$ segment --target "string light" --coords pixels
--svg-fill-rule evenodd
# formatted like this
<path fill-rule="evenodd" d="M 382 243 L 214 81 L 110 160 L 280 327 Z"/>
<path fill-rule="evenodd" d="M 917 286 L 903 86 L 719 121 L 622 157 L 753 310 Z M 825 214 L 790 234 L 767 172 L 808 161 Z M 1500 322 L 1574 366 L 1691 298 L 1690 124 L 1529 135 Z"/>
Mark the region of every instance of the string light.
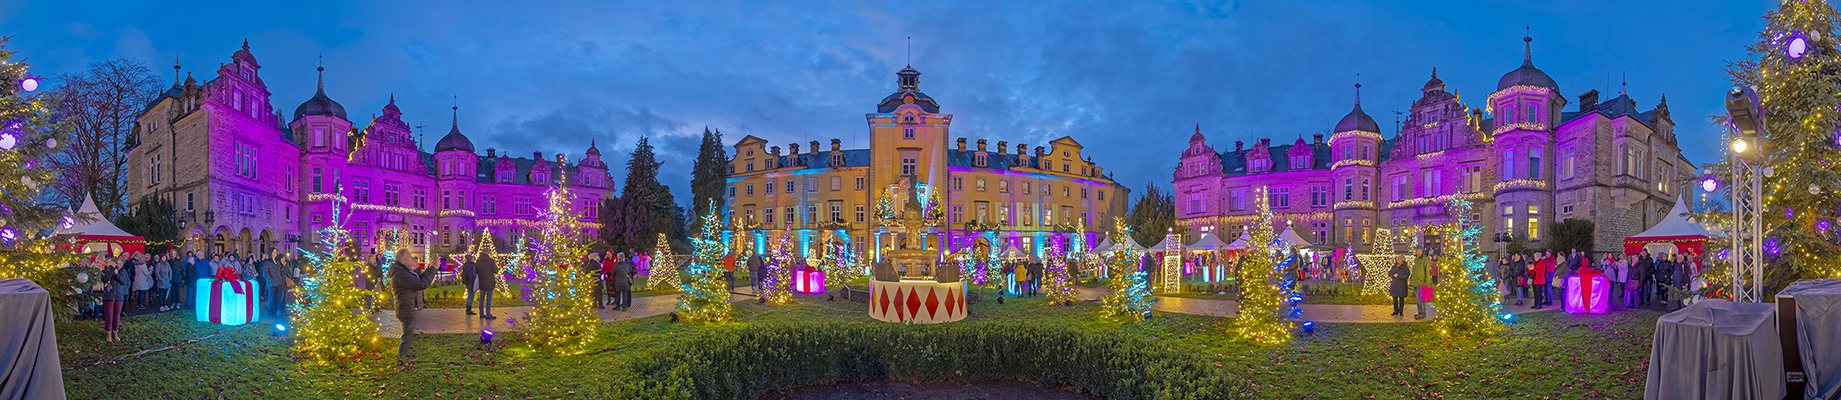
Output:
<path fill-rule="evenodd" d="M 1505 317 L 1496 289 L 1498 283 L 1485 272 L 1484 258 L 1479 254 L 1478 237 L 1484 227 L 1470 218 L 1474 203 L 1460 199 L 1447 205 L 1447 214 L 1456 216 L 1455 221 L 1432 228 L 1443 236 L 1443 255 L 1436 259 L 1437 271 L 1444 271 L 1441 285 L 1436 286 L 1436 295 L 1433 301 L 1438 310 L 1432 322 L 1441 332 L 1478 335 L 1492 335 L 1506 330 L 1506 321 L 1512 320 L 1512 315 Z"/>
<path fill-rule="evenodd" d="M 680 317 L 687 321 L 720 322 L 732 320 L 732 305 L 728 302 L 729 294 L 725 282 L 721 279 L 723 275 L 722 262 L 724 248 L 718 228 L 720 212 L 712 202 L 708 212 L 704 213 L 698 237 L 692 238 L 693 250 L 692 261 L 686 269 L 691 280 L 688 284 L 681 286 L 685 292 L 679 299 L 677 309 Z"/>
<path fill-rule="evenodd" d="M 651 277 L 648 285 L 652 290 L 669 289 L 678 289 L 681 285 L 680 273 L 677 267 L 665 233 L 659 233 L 652 258 Z"/>
<path fill-rule="evenodd" d="M 1059 304 L 1077 300 L 1070 270 L 1068 266 L 1069 262 L 1065 245 L 1065 238 L 1058 236 L 1050 237 L 1044 272 L 1044 291 L 1048 300 L 1052 303 Z"/>
<path fill-rule="evenodd" d="M 368 355 L 379 342 L 378 323 L 362 313 L 354 313 L 351 309 L 362 307 L 371 292 L 351 285 L 351 271 L 364 271 L 365 263 L 347 257 L 351 245 L 355 242 L 352 233 L 344 228 L 347 209 L 347 197 L 335 194 L 327 198 L 333 207 L 330 224 L 317 232 L 318 242 L 314 249 L 303 248 L 299 250 L 306 260 L 303 283 L 299 304 L 294 309 L 293 319 L 299 340 L 295 341 L 297 351 L 321 365 L 362 365 L 354 362 Z M 333 193 L 342 193 L 341 188 L 335 186 Z"/>
<path fill-rule="evenodd" d="M 523 256 L 524 250 L 513 264 L 521 264 L 526 276 L 524 299 L 533 307 L 523 323 L 526 335 L 536 347 L 560 354 L 577 353 L 594 338 L 600 319 L 591 308 L 594 296 L 595 276 L 578 266 L 589 253 L 577 213 L 572 204 L 574 197 L 566 174 L 561 184 L 545 191 L 549 206 L 542 214 L 542 229 L 535 234 L 534 240 L 528 240 L 530 257 Z M 558 165 L 566 161 L 559 155 Z"/>
<path fill-rule="evenodd" d="M 1103 257 L 1112 279 L 1109 279 L 1110 293 L 1101 297 L 1101 315 L 1108 318 L 1136 321 L 1149 313 L 1152 301 L 1148 298 L 1150 291 L 1145 272 L 1137 268 L 1138 254 L 1119 246 L 1122 250 L 1110 251 Z M 1131 230 L 1122 217 L 1114 217 L 1114 229 L 1110 237 L 1114 243 L 1121 243 Z"/>
<path fill-rule="evenodd" d="M 789 229 L 782 231 L 775 243 L 769 244 L 771 255 L 766 261 L 766 272 L 761 281 L 760 296 L 769 303 L 776 304 L 788 304 L 792 302 L 790 287 L 792 277 L 790 268 L 795 256 L 793 252 L 794 245 L 791 240 L 792 231 L 789 223 Z"/>
<path fill-rule="evenodd" d="M 1256 188 L 1255 201 L 1258 217 L 1252 226 L 1250 236 L 1253 247 L 1242 259 L 1242 265 L 1237 272 L 1241 290 L 1241 307 L 1235 319 L 1234 329 L 1241 340 L 1268 345 L 1282 343 L 1291 339 L 1298 328 L 1296 320 L 1302 313 L 1295 304 L 1302 299 L 1290 290 L 1291 276 L 1284 271 L 1293 258 L 1288 258 L 1272 247 L 1278 239 L 1272 231 L 1272 220 L 1265 187 Z"/>

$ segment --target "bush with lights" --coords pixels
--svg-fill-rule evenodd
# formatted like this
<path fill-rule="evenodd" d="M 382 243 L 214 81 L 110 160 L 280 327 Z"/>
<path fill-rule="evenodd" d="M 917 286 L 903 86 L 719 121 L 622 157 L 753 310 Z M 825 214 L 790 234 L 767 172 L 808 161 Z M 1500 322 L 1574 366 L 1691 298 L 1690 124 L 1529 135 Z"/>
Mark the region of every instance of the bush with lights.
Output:
<path fill-rule="evenodd" d="M 533 306 L 523 325 L 526 335 L 536 347 L 563 354 L 576 352 L 592 340 L 601 320 L 591 308 L 596 277 L 578 267 L 589 253 L 582 230 L 577 224 L 579 217 L 571 204 L 574 197 L 566 177 L 562 184 L 547 190 L 548 207 L 543 213 L 542 229 L 534 235 L 529 244 L 531 255 L 525 262 L 529 280 L 523 299 Z M 566 161 L 559 155 L 558 164 Z"/>
<path fill-rule="evenodd" d="M 1823 1 L 1786 1 L 1766 15 L 1767 23 L 1757 42 L 1747 48 L 1755 58 L 1731 63 L 1727 71 L 1737 85 L 1754 87 L 1763 115 L 1744 120 L 1716 117 L 1723 124 L 1731 123 L 1741 131 L 1762 132 L 1762 142 L 1752 141 L 1745 147 L 1735 142 L 1729 150 L 1740 156 L 1755 156 L 1774 173 L 1763 178 L 1763 231 L 1765 237 L 1764 294 L 1774 293 L 1796 279 L 1841 277 L 1841 246 L 1841 235 L 1837 235 L 1837 218 L 1841 216 L 1841 195 L 1837 195 L 1841 178 L 1841 137 L 1837 137 L 1841 123 L 1841 88 L 1833 78 L 1833 71 L 1841 66 L 1841 51 L 1837 51 L 1836 22 L 1840 17 L 1831 3 Z M 1730 176 L 1731 162 L 1709 164 L 1716 176 Z M 1709 291 L 1722 291 L 1723 286 L 1709 287 Z"/>
<path fill-rule="evenodd" d="M 1455 216 L 1455 221 L 1436 228 L 1447 239 L 1442 241 L 1444 248 L 1443 255 L 1436 258 L 1436 270 L 1441 271 L 1441 284 L 1435 287 L 1436 295 L 1433 301 L 1438 311 L 1431 322 L 1441 333 L 1456 335 L 1490 335 L 1506 330 L 1506 321 L 1510 319 L 1502 310 L 1496 281 L 1488 275 L 1483 257 L 1479 254 L 1478 239 L 1483 227 L 1470 217 L 1474 204 L 1463 199 L 1446 204 L 1446 214 Z"/>
<path fill-rule="evenodd" d="M 732 306 L 728 301 L 730 296 L 723 278 L 724 270 L 722 266 L 723 246 L 718 228 L 720 223 L 717 217 L 720 213 L 712 203 L 711 210 L 703 215 L 699 237 L 692 238 L 693 246 L 692 262 L 686 267 L 690 282 L 681 286 L 685 293 L 679 297 L 677 308 L 679 315 L 687 321 L 720 322 L 732 320 Z"/>
<path fill-rule="evenodd" d="M 357 308 L 363 308 L 369 293 L 352 285 L 350 271 L 361 269 L 364 263 L 346 258 L 354 236 L 343 227 L 347 200 L 336 187 L 332 196 L 334 211 L 329 225 L 318 232 L 318 242 L 313 250 L 302 249 L 301 253 L 308 261 L 302 271 L 305 276 L 299 303 L 293 314 L 294 330 L 300 339 L 295 342 L 296 350 L 321 365 L 353 365 L 379 343 L 378 323 L 364 314 L 352 312 Z"/>
<path fill-rule="evenodd" d="M 1242 264 L 1237 272 L 1241 295 L 1239 312 L 1235 319 L 1235 330 L 1240 339 L 1261 344 L 1277 344 L 1290 340 L 1300 325 L 1295 320 L 1302 314 L 1297 305 L 1301 298 L 1290 291 L 1293 275 L 1284 273 L 1291 260 L 1279 249 L 1272 248 L 1276 238 L 1272 230 L 1272 215 L 1264 187 L 1254 193 L 1257 219 L 1251 223 L 1251 242 L 1253 247 L 1242 259 Z"/>
<path fill-rule="evenodd" d="M 70 248 L 69 237 L 42 234 L 60 226 L 68 227 L 76 222 L 63 207 L 39 201 L 41 185 L 57 180 L 58 171 L 50 168 L 39 168 L 56 150 L 65 123 L 54 121 L 51 115 L 57 100 L 54 95 L 35 94 L 42 82 L 28 72 L 29 64 L 11 61 L 14 53 L 4 47 L 10 37 L 0 37 L 0 83 L 0 279 L 27 278 L 49 292 L 55 320 L 70 321 L 78 305 L 92 302 L 96 295 L 83 293 L 80 287 L 92 284 L 88 279 L 99 279 L 100 269 L 71 267 L 80 258 Z M 99 214 L 79 218 L 103 218 Z M 89 278 L 78 282 L 79 273 Z"/>
<path fill-rule="evenodd" d="M 1101 315 L 1108 318 L 1137 321 L 1149 313 L 1152 302 L 1148 297 L 1150 292 L 1145 272 L 1136 267 L 1140 258 L 1138 254 L 1128 250 L 1119 250 L 1107 253 L 1103 259 L 1111 277 L 1109 281 L 1110 293 L 1101 296 Z M 1122 217 L 1115 217 L 1114 231 L 1110 236 L 1114 243 L 1121 243 L 1131 230 Z"/>

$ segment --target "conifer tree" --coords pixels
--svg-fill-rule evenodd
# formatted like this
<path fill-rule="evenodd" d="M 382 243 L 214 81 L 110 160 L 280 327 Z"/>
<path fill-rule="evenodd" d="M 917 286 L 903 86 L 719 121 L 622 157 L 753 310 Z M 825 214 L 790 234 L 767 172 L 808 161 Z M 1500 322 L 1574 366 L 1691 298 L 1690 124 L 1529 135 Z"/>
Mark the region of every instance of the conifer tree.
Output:
<path fill-rule="evenodd" d="M 1043 290 L 1051 303 L 1061 304 L 1065 302 L 1077 300 L 1073 283 L 1073 273 L 1070 267 L 1070 260 L 1063 240 L 1051 240 L 1043 271 Z"/>
<path fill-rule="evenodd" d="M 1240 309 L 1235 321 L 1235 328 L 1241 339 L 1262 344 L 1276 344 L 1289 340 L 1298 326 L 1294 319 L 1298 316 L 1296 301 L 1286 293 L 1284 270 L 1288 261 L 1279 249 L 1272 248 L 1276 237 L 1272 231 L 1272 214 L 1263 187 L 1255 190 L 1256 219 L 1250 226 L 1252 230 L 1250 236 L 1253 247 L 1242 259 L 1242 264 L 1237 273 L 1241 292 Z"/>
<path fill-rule="evenodd" d="M 530 282 L 524 294 L 525 301 L 533 306 L 522 326 L 528 337 L 537 347 L 560 354 L 574 353 L 594 339 L 600 319 L 591 308 L 596 277 L 582 270 L 580 264 L 590 252 L 578 226 L 579 215 L 572 203 L 575 198 L 566 177 L 561 184 L 545 191 L 549 206 L 543 211 L 541 230 L 532 234 L 529 246 L 532 256 L 527 262 Z"/>
<path fill-rule="evenodd" d="M 714 204 L 713 208 L 697 209 L 696 218 L 700 226 L 702 218 L 710 212 L 719 212 L 726 209 L 726 179 L 728 175 L 729 165 L 720 130 L 713 130 L 706 127 L 703 133 L 699 149 L 699 153 L 694 165 L 691 186 L 693 197 L 691 204 L 707 206 Z M 701 229 L 698 225 L 692 229 Z"/>
<path fill-rule="evenodd" d="M 657 237 L 656 249 L 652 256 L 651 275 L 648 287 L 653 290 L 664 290 L 677 289 L 680 285 L 680 272 L 676 264 L 665 234 L 660 233 Z"/>
<path fill-rule="evenodd" d="M 1103 257 L 1111 277 L 1109 281 L 1110 293 L 1101 297 L 1102 306 L 1101 313 L 1103 317 L 1135 321 L 1141 319 L 1148 312 L 1152 301 L 1148 299 L 1150 290 L 1145 272 L 1136 267 L 1140 255 L 1128 250 L 1111 251 Z M 1125 223 L 1123 218 L 1115 217 L 1114 232 L 1110 235 L 1114 243 L 1120 243 L 1130 232 L 1130 228 Z"/>
<path fill-rule="evenodd" d="M 724 247 L 719 232 L 720 210 L 711 202 L 710 209 L 702 213 L 698 237 L 692 239 L 694 252 L 692 263 L 686 268 L 690 282 L 682 286 L 685 293 L 679 297 L 678 310 L 681 316 L 690 321 L 718 322 L 731 320 L 732 305 L 728 302 L 729 292 L 722 278 L 723 270 L 721 265 Z"/>
<path fill-rule="evenodd" d="M 1729 63 L 1728 72 L 1736 84 L 1755 87 L 1760 105 L 1765 109 L 1766 129 L 1762 150 L 1763 164 L 1775 173 L 1763 178 L 1763 232 L 1765 236 L 1764 295 L 1776 292 L 1796 279 L 1841 277 L 1841 265 L 1832 260 L 1841 259 L 1841 238 L 1837 218 L 1841 216 L 1841 149 L 1837 149 L 1837 128 L 1841 126 L 1841 114 L 1835 111 L 1841 104 L 1841 89 L 1834 78 L 1834 71 L 1841 68 L 1841 51 L 1837 51 L 1836 23 L 1838 16 L 1833 5 L 1825 1 L 1783 1 L 1778 9 L 1766 14 L 1767 23 L 1757 42 L 1748 47 L 1754 59 Z M 1730 176 L 1730 164 L 1717 163 L 1710 165 L 1720 179 Z"/>
<path fill-rule="evenodd" d="M 365 263 L 348 257 L 354 238 L 343 226 L 347 199 L 341 194 L 342 190 L 335 188 L 332 195 L 334 210 L 330 224 L 318 232 L 318 242 L 314 249 L 301 249 L 308 262 L 303 270 L 304 276 L 299 305 L 294 313 L 295 327 L 300 339 L 295 343 L 298 351 L 322 365 L 350 365 L 378 342 L 378 323 L 362 313 L 354 313 L 353 308 L 362 308 L 369 293 L 352 285 L 351 271 L 363 269 Z"/>
<path fill-rule="evenodd" d="M 1462 199 L 1446 204 L 1447 215 L 1457 216 L 1453 222 L 1436 228 L 1445 238 L 1443 255 L 1437 258 L 1437 271 L 1442 271 L 1441 284 L 1436 286 L 1434 301 L 1438 310 L 1432 322 L 1441 333 L 1460 335 L 1491 335 L 1505 330 L 1500 298 L 1496 293 L 1496 282 L 1486 273 L 1483 257 L 1479 254 L 1478 237 L 1483 228 L 1478 222 L 1470 219 L 1473 203 Z"/>
<path fill-rule="evenodd" d="M 52 119 L 56 96 L 37 94 L 39 79 L 29 74 L 29 63 L 15 62 L 13 53 L 4 46 L 11 36 L 0 36 L 0 211 L 4 211 L 4 218 L 0 220 L 0 279 L 28 278 L 51 293 L 54 317 L 61 321 L 70 321 L 78 304 L 89 303 L 95 296 L 81 293 L 78 287 L 93 284 L 93 280 L 78 284 L 78 274 L 86 274 L 89 279 L 99 279 L 100 269 L 64 268 L 79 258 L 72 251 L 60 250 L 69 244 L 68 237 L 50 236 L 43 234 L 59 227 L 68 227 L 77 221 L 62 207 L 41 201 L 41 188 L 57 181 L 59 170 L 45 167 L 47 159 L 59 151 L 58 146 L 70 124 Z M 100 214 L 74 218 L 103 218 Z"/>

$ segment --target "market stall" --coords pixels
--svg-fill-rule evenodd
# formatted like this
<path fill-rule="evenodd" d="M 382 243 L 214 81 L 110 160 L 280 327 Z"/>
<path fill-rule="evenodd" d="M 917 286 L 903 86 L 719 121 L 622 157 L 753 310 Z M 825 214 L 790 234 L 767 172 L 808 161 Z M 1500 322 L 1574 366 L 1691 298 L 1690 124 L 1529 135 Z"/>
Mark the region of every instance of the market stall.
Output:
<path fill-rule="evenodd" d="M 84 202 L 76 212 L 76 216 L 66 220 L 68 224 L 55 231 L 60 235 L 74 235 L 73 246 L 81 253 L 101 252 L 113 256 L 128 253 L 144 252 L 146 243 L 144 238 L 126 232 L 103 217 L 93 199 L 86 195 Z M 85 222 L 85 218 L 91 219 Z"/>
<path fill-rule="evenodd" d="M 1661 221 L 1644 232 L 1625 238 L 1624 253 L 1634 254 L 1646 249 L 1652 254 L 1680 253 L 1697 255 L 1705 253 L 1705 246 L 1719 242 L 1719 236 L 1685 215 L 1689 210 L 1683 197 L 1678 197 L 1674 205 Z"/>
<path fill-rule="evenodd" d="M 1222 282 L 1225 278 L 1227 271 L 1225 262 L 1227 247 L 1213 232 L 1204 232 L 1196 242 L 1185 247 L 1186 251 L 1191 252 L 1193 257 L 1186 267 L 1186 272 L 1199 275 L 1199 280 L 1203 282 Z"/>

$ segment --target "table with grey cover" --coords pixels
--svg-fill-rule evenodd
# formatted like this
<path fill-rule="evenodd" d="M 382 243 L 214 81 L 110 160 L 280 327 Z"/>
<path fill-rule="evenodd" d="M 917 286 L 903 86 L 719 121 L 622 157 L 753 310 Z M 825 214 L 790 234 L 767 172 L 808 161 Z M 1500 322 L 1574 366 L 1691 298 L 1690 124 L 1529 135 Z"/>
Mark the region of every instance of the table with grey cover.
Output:
<path fill-rule="evenodd" d="M 0 279 L 0 399 L 65 399 L 50 298 L 46 290 L 27 279 Z"/>
<path fill-rule="evenodd" d="M 1796 299 L 1797 338 L 1804 370 L 1807 376 L 1806 399 L 1841 399 L 1841 279 L 1810 279 L 1796 281 L 1777 294 L 1779 301 L 1787 297 Z"/>
<path fill-rule="evenodd" d="M 1698 302 L 1657 319 L 1644 398 L 1650 400 L 1732 399 L 1777 400 L 1784 395 L 1782 352 L 1778 336 L 1774 304 L 1756 303 L 1736 303 L 1724 300 L 1714 299 Z"/>

